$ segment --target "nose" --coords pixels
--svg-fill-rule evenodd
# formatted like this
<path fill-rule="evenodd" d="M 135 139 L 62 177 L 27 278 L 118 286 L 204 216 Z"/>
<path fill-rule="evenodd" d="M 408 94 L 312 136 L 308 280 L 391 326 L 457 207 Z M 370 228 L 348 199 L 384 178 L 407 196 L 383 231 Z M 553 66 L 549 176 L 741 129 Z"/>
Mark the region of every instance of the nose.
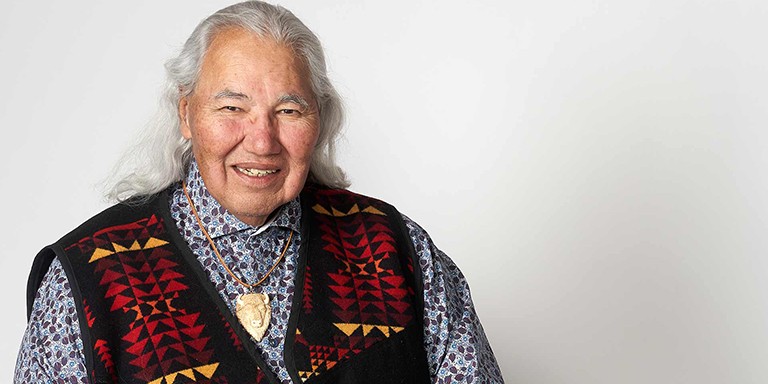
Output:
<path fill-rule="evenodd" d="M 272 117 L 262 115 L 256 118 L 249 119 L 245 124 L 244 130 L 243 145 L 245 149 L 252 153 L 263 156 L 278 154 L 281 150 L 281 146 L 278 137 L 277 123 Z"/>

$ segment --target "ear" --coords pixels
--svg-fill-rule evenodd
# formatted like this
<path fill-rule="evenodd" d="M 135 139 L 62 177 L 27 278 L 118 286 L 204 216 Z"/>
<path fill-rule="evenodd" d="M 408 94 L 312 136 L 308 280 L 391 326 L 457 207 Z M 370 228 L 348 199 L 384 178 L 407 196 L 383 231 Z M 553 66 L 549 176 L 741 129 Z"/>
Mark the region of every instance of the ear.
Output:
<path fill-rule="evenodd" d="M 179 126 L 182 136 L 186 139 L 191 139 L 192 135 L 191 129 L 189 125 L 189 116 L 188 111 L 189 103 L 187 95 L 180 98 L 178 109 L 178 114 L 180 122 Z"/>

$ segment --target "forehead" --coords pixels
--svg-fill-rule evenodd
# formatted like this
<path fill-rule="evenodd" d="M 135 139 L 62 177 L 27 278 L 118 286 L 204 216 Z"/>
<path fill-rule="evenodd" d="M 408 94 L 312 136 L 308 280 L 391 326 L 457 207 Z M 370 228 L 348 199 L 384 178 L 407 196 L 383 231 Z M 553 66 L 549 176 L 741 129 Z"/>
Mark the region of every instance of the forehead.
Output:
<path fill-rule="evenodd" d="M 270 79 L 281 79 L 296 83 L 306 84 L 308 80 L 308 71 L 306 65 L 296 56 L 291 48 L 268 37 L 261 37 L 250 31 L 240 28 L 227 28 L 216 33 L 213 38 L 203 58 L 199 80 L 201 83 L 219 80 L 224 81 L 264 81 Z"/>

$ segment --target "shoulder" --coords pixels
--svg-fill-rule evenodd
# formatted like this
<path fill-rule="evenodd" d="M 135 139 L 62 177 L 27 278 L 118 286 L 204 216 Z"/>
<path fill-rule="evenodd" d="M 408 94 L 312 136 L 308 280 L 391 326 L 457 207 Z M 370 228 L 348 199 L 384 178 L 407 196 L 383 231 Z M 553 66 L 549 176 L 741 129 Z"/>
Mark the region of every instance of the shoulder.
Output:
<path fill-rule="evenodd" d="M 142 226 L 146 227 L 152 224 L 153 220 L 159 223 L 158 213 L 163 205 L 159 201 L 166 195 L 159 195 L 139 200 L 139 199 L 113 205 L 90 218 L 52 244 L 45 247 L 36 255 L 27 283 L 27 299 L 28 315 L 32 308 L 36 292 L 43 283 L 46 275 L 52 266 L 63 265 L 64 272 L 70 269 L 69 250 L 89 247 L 94 249 L 98 247 L 100 243 L 110 243 L 114 237 L 113 232 L 118 231 L 135 230 Z"/>
<path fill-rule="evenodd" d="M 334 216 L 342 216 L 360 212 L 362 213 L 391 215 L 400 219 L 400 214 L 394 206 L 380 199 L 343 189 L 330 188 L 314 184 L 309 184 L 305 188 L 301 195 L 302 202 L 312 210 L 317 213 Z"/>
<path fill-rule="evenodd" d="M 163 202 L 167 201 L 167 195 L 164 193 L 156 195 L 133 199 L 113 205 L 88 219 L 58 240 L 55 244 L 65 247 L 77 242 L 85 237 L 92 236 L 115 229 L 129 229 L 132 224 L 144 221 L 149 222 L 154 216 L 156 221 L 158 215 L 164 210 L 164 206 Z"/>

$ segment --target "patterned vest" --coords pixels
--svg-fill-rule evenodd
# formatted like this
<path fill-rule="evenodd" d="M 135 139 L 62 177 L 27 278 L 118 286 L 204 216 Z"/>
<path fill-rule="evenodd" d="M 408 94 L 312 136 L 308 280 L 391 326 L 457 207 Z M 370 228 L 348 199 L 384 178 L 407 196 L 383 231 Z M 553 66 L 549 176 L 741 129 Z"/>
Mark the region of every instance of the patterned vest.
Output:
<path fill-rule="evenodd" d="M 54 257 L 59 257 L 66 272 L 77 306 L 87 367 L 92 383 L 143 383 L 160 384 L 183 383 L 280 383 L 261 357 L 256 345 L 226 306 L 176 228 L 168 208 L 167 192 L 140 206 L 116 205 L 104 211 L 38 254 L 28 284 L 28 306 L 30 310 L 37 288 Z M 399 213 L 386 203 L 346 191 L 309 186 L 302 193 L 302 239 L 306 239 L 299 252 L 296 286 L 285 345 L 285 362 L 294 383 L 426 383 L 430 381 L 423 341 L 421 279 L 418 268 L 414 268 L 415 252 Z"/>

